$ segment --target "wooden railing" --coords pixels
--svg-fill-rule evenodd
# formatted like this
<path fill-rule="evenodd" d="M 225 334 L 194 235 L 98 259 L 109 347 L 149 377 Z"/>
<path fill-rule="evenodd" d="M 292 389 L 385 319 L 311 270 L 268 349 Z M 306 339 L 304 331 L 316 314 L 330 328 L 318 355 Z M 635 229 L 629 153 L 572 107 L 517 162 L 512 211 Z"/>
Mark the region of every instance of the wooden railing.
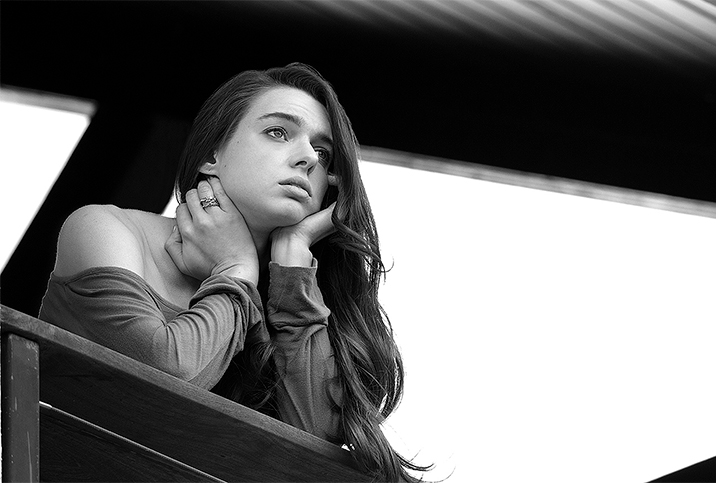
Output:
<path fill-rule="evenodd" d="M 370 481 L 365 475 L 356 470 L 347 451 L 286 424 L 192 385 L 76 335 L 7 307 L 0 306 L 2 337 L 2 441 L 3 481 L 140 481 L 353 482 Z"/>

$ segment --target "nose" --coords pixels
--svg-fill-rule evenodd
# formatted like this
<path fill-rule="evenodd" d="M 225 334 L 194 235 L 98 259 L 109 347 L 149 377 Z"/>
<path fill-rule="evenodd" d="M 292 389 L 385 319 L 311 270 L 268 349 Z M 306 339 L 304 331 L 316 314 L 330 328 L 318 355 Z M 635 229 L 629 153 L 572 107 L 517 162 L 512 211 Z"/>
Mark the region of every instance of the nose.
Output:
<path fill-rule="evenodd" d="M 304 141 L 296 144 L 296 148 L 292 155 L 291 166 L 304 169 L 310 174 L 315 166 L 319 162 L 319 158 L 318 154 L 309 141 Z"/>

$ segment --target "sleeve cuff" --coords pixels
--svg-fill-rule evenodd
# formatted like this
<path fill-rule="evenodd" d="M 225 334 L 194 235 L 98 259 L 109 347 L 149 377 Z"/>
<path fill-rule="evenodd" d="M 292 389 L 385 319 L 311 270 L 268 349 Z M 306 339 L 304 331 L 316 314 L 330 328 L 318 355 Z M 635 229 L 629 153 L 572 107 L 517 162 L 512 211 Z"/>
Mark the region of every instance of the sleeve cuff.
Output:
<path fill-rule="evenodd" d="M 325 304 L 317 282 L 317 261 L 314 257 L 311 267 L 285 266 L 271 261 L 269 265 L 270 280 L 267 307 L 269 323 L 276 328 L 280 328 L 284 326 L 306 326 L 316 324 L 327 325 L 327 321 L 330 311 Z"/>

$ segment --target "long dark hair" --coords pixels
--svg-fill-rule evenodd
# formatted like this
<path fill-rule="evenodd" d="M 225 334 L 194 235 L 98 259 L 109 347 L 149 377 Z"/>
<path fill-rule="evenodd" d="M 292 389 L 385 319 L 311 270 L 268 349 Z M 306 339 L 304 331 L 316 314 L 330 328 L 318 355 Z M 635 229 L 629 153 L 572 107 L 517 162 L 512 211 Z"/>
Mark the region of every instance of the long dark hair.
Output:
<path fill-rule="evenodd" d="M 242 72 L 224 84 L 205 102 L 196 119 L 185 148 L 177 176 L 176 189 L 180 201 L 189 189 L 196 187 L 200 177 L 199 169 L 231 135 L 256 96 L 273 87 L 287 86 L 306 91 L 326 108 L 330 120 L 334 147 L 332 172 L 338 176 L 340 187 L 330 187 L 323 202 L 324 207 L 336 200 L 332 219 L 337 232 L 311 247 L 319 265 L 318 280 L 326 305 L 332 310 L 327 328 L 336 359 L 338 376 L 343 395 L 340 411 L 340 423 L 343 441 L 363 470 L 379 481 L 417 481 L 407 470 L 422 471 L 429 469 L 414 464 L 394 451 L 382 432 L 381 424 L 396 408 L 402 395 L 404 379 L 403 365 L 390 322 L 378 299 L 378 287 L 385 268 L 381 260 L 378 237 L 374 219 L 358 168 L 359 146 L 350 122 L 331 85 L 313 68 L 304 64 L 295 63 L 281 68 Z M 257 343 L 244 351 L 255 371 L 265 371 L 270 365 L 271 348 Z M 238 401 L 261 409 L 269 398 L 270 388 L 263 384 L 264 397 Z"/>

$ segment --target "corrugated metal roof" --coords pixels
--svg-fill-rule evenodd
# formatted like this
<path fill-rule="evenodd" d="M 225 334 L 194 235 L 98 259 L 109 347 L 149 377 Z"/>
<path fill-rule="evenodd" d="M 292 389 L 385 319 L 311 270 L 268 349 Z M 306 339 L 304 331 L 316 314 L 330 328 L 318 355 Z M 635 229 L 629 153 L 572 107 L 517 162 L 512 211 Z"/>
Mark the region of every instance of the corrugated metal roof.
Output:
<path fill-rule="evenodd" d="M 274 7 L 291 8 L 336 20 L 356 22 L 376 28 L 398 28 L 439 32 L 466 38 L 487 38 L 517 46 L 536 46 L 562 50 L 606 53 L 616 55 L 633 54 L 661 62 L 684 60 L 707 64 L 716 63 L 716 4 L 701 0 L 439 0 L 284 0 L 280 2 L 266 2 Z"/>

